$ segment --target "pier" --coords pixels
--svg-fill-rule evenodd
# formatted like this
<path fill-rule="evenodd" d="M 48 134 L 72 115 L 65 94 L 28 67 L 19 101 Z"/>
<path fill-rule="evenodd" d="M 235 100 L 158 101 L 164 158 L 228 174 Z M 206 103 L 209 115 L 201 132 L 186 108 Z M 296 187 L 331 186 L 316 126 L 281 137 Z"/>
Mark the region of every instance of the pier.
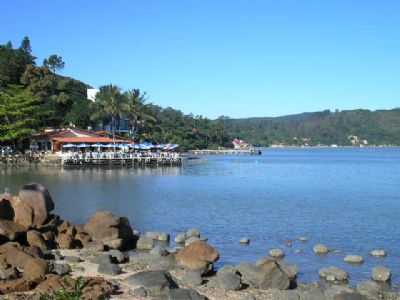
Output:
<path fill-rule="evenodd" d="M 61 163 L 63 167 L 75 167 L 79 168 L 84 167 L 125 167 L 129 168 L 134 167 L 160 167 L 181 166 L 183 163 L 183 158 L 179 154 L 175 153 L 167 155 L 140 156 L 128 153 L 127 154 L 115 153 L 101 153 L 103 154 L 92 155 L 94 154 L 87 155 L 83 154 L 63 155 L 61 158 Z"/>
<path fill-rule="evenodd" d="M 261 150 L 256 149 L 252 148 L 253 149 L 228 149 L 208 150 L 193 150 L 189 151 L 191 154 L 196 155 L 260 155 L 262 154 Z"/>

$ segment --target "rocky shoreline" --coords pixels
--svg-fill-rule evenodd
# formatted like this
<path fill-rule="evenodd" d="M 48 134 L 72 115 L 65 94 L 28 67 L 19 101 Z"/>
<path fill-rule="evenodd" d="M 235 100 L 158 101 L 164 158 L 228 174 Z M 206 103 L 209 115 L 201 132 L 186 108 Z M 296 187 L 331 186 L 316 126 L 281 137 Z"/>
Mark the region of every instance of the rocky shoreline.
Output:
<path fill-rule="evenodd" d="M 191 229 L 173 237 L 177 247 L 169 248 L 170 234 L 162 232 L 148 232 L 141 234 L 133 229 L 126 218 L 116 216 L 109 212 L 96 212 L 85 224 L 75 225 L 52 213 L 54 209 L 54 203 L 47 189 L 39 184 L 29 184 L 22 187 L 16 196 L 6 193 L 0 196 L 0 295 L 0 299 L 182 299 L 219 299 L 248 300 L 261 299 L 298 300 L 393 299 L 400 299 L 400 295 L 390 289 L 390 270 L 383 267 L 375 267 L 371 273 L 371 280 L 359 283 L 356 288 L 348 286 L 348 274 L 339 268 L 327 266 L 319 271 L 320 281 L 306 284 L 299 283 L 297 279 L 298 270 L 296 266 L 285 263 L 283 250 L 271 249 L 267 256 L 254 263 L 241 263 L 237 265 L 226 265 L 217 270 L 213 267 L 220 255 L 216 249 L 210 245 L 197 229 Z M 330 251 L 326 246 L 320 244 L 314 246 L 315 255 L 323 255 Z M 347 263 L 362 263 L 363 257 L 351 255 L 344 258 Z M 384 250 L 376 249 L 370 255 L 379 256 L 387 255 Z M 250 240 L 243 238 L 239 243 L 248 244 Z M 305 243 L 307 238 L 300 238 Z"/>

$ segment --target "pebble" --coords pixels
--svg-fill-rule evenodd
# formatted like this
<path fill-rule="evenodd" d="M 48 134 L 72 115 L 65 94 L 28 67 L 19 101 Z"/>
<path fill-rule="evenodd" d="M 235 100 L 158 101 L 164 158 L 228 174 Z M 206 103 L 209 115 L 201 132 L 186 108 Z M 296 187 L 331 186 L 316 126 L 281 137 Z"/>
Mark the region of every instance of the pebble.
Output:
<path fill-rule="evenodd" d="M 318 244 L 313 247 L 313 250 L 315 254 L 327 254 L 329 252 L 329 248 L 326 246 L 322 244 Z"/>
<path fill-rule="evenodd" d="M 372 250 L 370 253 L 371 256 L 380 257 L 385 257 L 387 254 L 385 250 L 381 249 L 375 249 L 376 250 Z"/>
<path fill-rule="evenodd" d="M 391 278 L 391 273 L 390 269 L 387 268 L 382 266 L 376 266 L 378 267 L 374 267 L 372 271 L 372 278 L 374 281 L 383 282 L 388 282 Z"/>
<path fill-rule="evenodd" d="M 250 239 L 248 238 L 241 238 L 239 242 L 241 243 L 239 244 L 244 244 L 248 245 L 250 243 Z"/>
<path fill-rule="evenodd" d="M 274 258 L 283 258 L 285 255 L 283 251 L 284 250 L 278 249 L 272 249 L 269 251 L 269 255 Z"/>
<path fill-rule="evenodd" d="M 355 264 L 360 264 L 364 262 L 362 261 L 364 261 L 362 256 L 358 255 L 348 255 L 344 257 L 344 261 L 348 263 Z"/>

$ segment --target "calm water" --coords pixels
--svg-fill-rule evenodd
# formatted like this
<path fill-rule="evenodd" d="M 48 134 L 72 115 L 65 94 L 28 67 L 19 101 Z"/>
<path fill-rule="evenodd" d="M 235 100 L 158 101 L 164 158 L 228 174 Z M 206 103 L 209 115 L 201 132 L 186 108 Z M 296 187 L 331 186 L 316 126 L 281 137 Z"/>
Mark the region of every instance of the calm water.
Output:
<path fill-rule="evenodd" d="M 95 210 L 104 209 L 128 217 L 135 228 L 141 231 L 160 230 L 175 233 L 196 226 L 221 253 L 221 263 L 237 263 L 241 261 L 255 261 L 265 255 L 270 248 L 281 247 L 287 254 L 287 261 L 297 263 L 301 272 L 300 278 L 304 281 L 317 280 L 317 269 L 334 264 L 349 271 L 353 283 L 369 277 L 372 266 L 383 264 L 393 269 L 395 283 L 400 282 L 400 149 L 306 149 L 280 150 L 268 149 L 261 156 L 211 157 L 191 162 L 181 168 L 131 170 L 62 170 L 52 169 L 0 170 L 0 187 L 8 187 L 13 191 L 26 182 L 40 182 L 47 185 L 56 203 L 56 212 L 64 218 L 82 224 Z M 320 242 L 339 251 L 324 257 L 316 257 L 312 252 L 313 245 Z M 362 254 L 366 261 L 361 267 L 348 265 L 343 262 L 344 254 Z M 382 260 L 368 256 L 368 252 L 375 248 L 385 248 L 390 255 Z M 285 246 L 285 239 L 295 239 L 300 236 L 308 236 L 309 243 L 294 242 L 292 249 Z M 248 246 L 240 246 L 238 240 L 246 235 L 253 242 Z"/>

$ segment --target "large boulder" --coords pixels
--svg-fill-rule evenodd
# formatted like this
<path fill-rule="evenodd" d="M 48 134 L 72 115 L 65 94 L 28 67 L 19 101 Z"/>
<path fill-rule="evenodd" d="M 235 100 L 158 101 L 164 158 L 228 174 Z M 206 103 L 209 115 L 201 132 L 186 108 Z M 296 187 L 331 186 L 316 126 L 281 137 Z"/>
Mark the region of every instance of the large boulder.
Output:
<path fill-rule="evenodd" d="M 6 220 L 0 220 L 0 243 L 2 242 L 9 241 L 13 241 L 15 240 L 25 232 L 25 227 L 16 223 L 12 221 Z"/>
<path fill-rule="evenodd" d="M 38 227 L 46 223 L 50 213 L 54 208 L 54 203 L 47 189 L 43 185 L 34 183 L 32 184 L 28 184 L 23 186 L 19 192 L 18 197 L 14 198 L 11 203 L 13 207 L 14 211 L 14 220 L 15 222 L 27 227 Z"/>
<path fill-rule="evenodd" d="M 177 264 L 182 267 L 189 270 L 193 270 L 206 271 L 210 265 L 219 259 L 219 255 L 218 251 L 203 241 L 195 241 L 189 245 L 179 251 L 175 256 Z"/>
<path fill-rule="evenodd" d="M 114 240 L 121 239 L 125 241 L 133 239 L 133 234 L 132 229 L 129 223 L 128 219 L 121 217 L 114 216 L 111 212 L 99 211 L 94 214 L 88 221 L 84 226 L 84 230 L 90 235 L 93 240 L 97 241 L 101 241 Z"/>
<path fill-rule="evenodd" d="M 27 232 L 27 241 L 30 246 L 35 246 L 41 249 L 41 251 L 45 251 L 48 249 L 46 244 L 45 240 L 41 234 L 41 233 L 35 230 L 31 230 Z"/>
<path fill-rule="evenodd" d="M 280 266 L 278 262 L 272 259 L 264 259 L 263 262 L 256 265 L 245 263 L 240 264 L 238 267 L 238 271 L 242 277 L 242 282 L 247 284 L 252 287 L 262 289 L 270 289 L 272 288 L 281 290 L 285 290 L 289 288 L 291 284 L 291 279 L 284 269 Z"/>

